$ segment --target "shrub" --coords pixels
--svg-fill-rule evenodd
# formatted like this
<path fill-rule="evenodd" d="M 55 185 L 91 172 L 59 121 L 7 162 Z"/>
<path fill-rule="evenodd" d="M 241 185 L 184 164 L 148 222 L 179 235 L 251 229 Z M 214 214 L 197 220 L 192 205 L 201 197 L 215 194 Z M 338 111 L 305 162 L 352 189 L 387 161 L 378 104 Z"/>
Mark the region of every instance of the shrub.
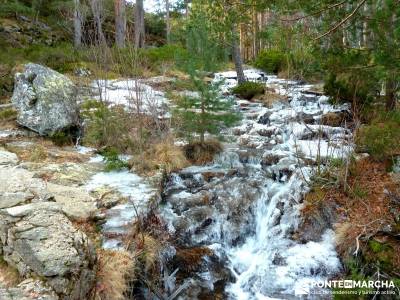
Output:
<path fill-rule="evenodd" d="M 81 114 L 85 121 L 83 142 L 89 145 L 91 145 L 97 148 L 104 147 L 112 147 L 116 149 L 120 152 L 123 152 L 133 143 L 129 134 L 129 125 L 133 123 L 126 112 L 122 108 L 114 107 L 109 108 L 106 104 L 96 100 L 90 100 L 81 105 Z"/>
<path fill-rule="evenodd" d="M 254 66 L 266 72 L 268 72 L 276 74 L 280 71 L 283 70 L 285 63 L 285 57 L 284 53 L 278 50 L 265 50 L 260 53 L 257 57 L 254 62 Z"/>
<path fill-rule="evenodd" d="M 378 117 L 369 125 L 361 127 L 357 134 L 357 142 L 358 146 L 369 153 L 375 160 L 383 160 L 400 153 L 400 111 L 395 111 L 382 118 L 383 117 Z"/>
<path fill-rule="evenodd" d="M 159 47 L 149 48 L 142 51 L 144 57 L 148 62 L 150 66 L 159 66 L 163 63 L 169 63 L 173 64 L 178 56 L 180 58 L 188 56 L 187 51 L 179 45 L 170 44 Z"/>
<path fill-rule="evenodd" d="M 71 135 L 66 132 L 64 132 L 60 131 L 53 134 L 52 134 L 50 138 L 55 145 L 58 146 L 62 146 L 67 145 L 72 143 L 72 139 Z"/>
<path fill-rule="evenodd" d="M 265 90 L 265 85 L 260 83 L 252 82 L 248 81 L 241 84 L 233 88 L 232 91 L 235 95 L 239 96 L 242 98 L 249 100 L 258 95 L 264 94 Z"/>
<path fill-rule="evenodd" d="M 10 0 L 6 1 L 1 1 L 0 4 L 0 16 L 9 17 L 9 16 L 22 15 L 31 15 L 35 12 L 34 11 L 30 5 L 29 6 L 24 4 L 17 0 Z"/>
<path fill-rule="evenodd" d="M 79 55 L 70 44 L 61 44 L 56 47 L 51 47 L 43 45 L 36 45 L 29 47 L 24 50 L 24 58 L 31 61 L 41 64 L 45 65 L 59 72 L 63 73 L 73 71 L 75 67 L 75 64 L 79 62 Z"/>
<path fill-rule="evenodd" d="M 113 171 L 117 171 L 128 167 L 128 163 L 124 161 L 119 158 L 119 154 L 117 150 L 115 148 L 109 147 L 110 148 L 106 148 L 99 153 L 104 156 L 105 165 L 105 170 L 108 172 Z"/>
<path fill-rule="evenodd" d="M 328 96 L 330 96 L 333 103 L 353 102 L 354 101 L 358 104 L 370 104 L 373 100 L 373 96 L 369 92 L 367 87 L 359 84 L 351 78 L 345 79 L 338 79 L 336 75 L 330 74 L 325 81 L 324 88 L 324 93 Z"/>
<path fill-rule="evenodd" d="M 220 142 L 216 140 L 209 140 L 204 142 L 193 142 L 188 144 L 184 146 L 184 152 L 187 159 L 191 162 L 195 164 L 204 164 L 213 161 L 215 155 L 221 152 L 223 148 Z"/>

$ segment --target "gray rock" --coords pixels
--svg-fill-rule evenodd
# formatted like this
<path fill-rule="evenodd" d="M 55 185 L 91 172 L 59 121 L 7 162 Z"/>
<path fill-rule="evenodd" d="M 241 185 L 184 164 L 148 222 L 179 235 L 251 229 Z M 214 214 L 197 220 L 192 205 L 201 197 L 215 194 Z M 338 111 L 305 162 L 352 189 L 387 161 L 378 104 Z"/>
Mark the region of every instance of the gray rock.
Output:
<path fill-rule="evenodd" d="M 34 178 L 34 174 L 18 166 L 12 166 L 13 158 L 9 166 L 4 166 L 0 165 L 0 208 L 6 208 L 32 201 L 42 201 L 48 199 L 50 196 L 46 190 L 46 186 L 44 181 L 38 178 Z M 13 157 L 8 155 L 3 156 L 0 157 Z"/>
<path fill-rule="evenodd" d="M 11 152 L 6 151 L 2 148 L 0 148 L 0 166 L 3 165 L 14 165 L 18 163 L 18 159 L 17 155 Z"/>
<path fill-rule="evenodd" d="M 59 298 L 54 292 L 51 288 L 47 287 L 44 283 L 39 280 L 27 279 L 20 283 L 18 286 L 9 288 L 0 288 L 0 299 L 3 300 L 58 300 Z"/>
<path fill-rule="evenodd" d="M 15 83 L 14 92 L 11 100 L 18 112 L 17 122 L 21 125 L 26 127 L 42 135 L 50 135 L 55 132 L 73 127 L 79 126 L 79 116 L 77 102 L 77 89 L 70 79 L 63 75 L 49 68 L 39 65 L 30 63 L 23 66 L 23 72 L 15 74 Z"/>
<path fill-rule="evenodd" d="M 69 300 L 87 299 L 88 294 L 93 286 L 95 275 L 94 265 L 96 258 L 93 245 L 84 233 L 76 229 L 62 212 L 59 204 L 52 202 L 39 202 L 0 210 L 0 238 L 4 260 L 19 271 L 20 275 L 26 278 L 39 275 L 62 299 Z"/>

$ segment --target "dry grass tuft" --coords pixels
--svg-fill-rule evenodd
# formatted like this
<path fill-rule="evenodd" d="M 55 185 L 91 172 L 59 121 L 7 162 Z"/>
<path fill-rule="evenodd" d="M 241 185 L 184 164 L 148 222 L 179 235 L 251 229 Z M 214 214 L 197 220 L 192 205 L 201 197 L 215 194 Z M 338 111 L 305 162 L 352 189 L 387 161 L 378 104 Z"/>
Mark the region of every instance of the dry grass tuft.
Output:
<path fill-rule="evenodd" d="M 283 101 L 287 102 L 288 98 L 287 96 L 282 95 L 278 94 L 272 89 L 267 89 L 265 93 L 257 98 L 256 100 L 265 104 L 266 104 L 266 106 L 270 108 L 272 107 L 274 103 Z"/>
<path fill-rule="evenodd" d="M 21 280 L 18 271 L 10 266 L 0 257 L 0 286 L 11 287 L 17 285 Z"/>
<path fill-rule="evenodd" d="M 166 141 L 168 142 L 156 144 L 154 148 L 155 152 L 155 159 L 158 164 L 168 173 L 185 167 L 189 164 L 181 149 L 176 146 L 171 142 Z"/>
<path fill-rule="evenodd" d="M 208 140 L 203 143 L 199 142 L 193 142 L 185 146 L 184 147 L 184 152 L 186 157 L 191 163 L 196 164 L 205 164 L 213 161 L 215 155 L 219 153 L 223 150 L 223 146 L 219 141 L 215 140 Z"/>
<path fill-rule="evenodd" d="M 197 270 L 200 266 L 202 262 L 203 257 L 206 256 L 211 256 L 213 253 L 209 248 L 205 247 L 193 247 L 195 248 L 183 249 L 178 249 L 176 255 L 176 261 L 177 267 L 179 267 L 181 271 L 187 272 L 189 273 Z"/>
<path fill-rule="evenodd" d="M 32 162 L 42 162 L 46 160 L 48 156 L 48 154 L 46 149 L 42 144 L 41 146 L 40 144 L 35 146 L 31 149 L 30 154 L 28 160 Z"/>
<path fill-rule="evenodd" d="M 181 149 L 173 144 L 172 140 L 166 140 L 166 141 L 151 145 L 149 149 L 144 153 L 140 155 L 135 156 L 130 162 L 130 166 L 135 169 L 135 171 L 141 174 L 149 174 L 153 173 L 158 170 L 162 170 L 168 173 L 181 169 L 187 166 L 188 162 L 186 158 Z"/>
<path fill-rule="evenodd" d="M 134 236 L 133 240 L 129 244 L 129 248 L 135 252 L 135 256 L 141 264 L 146 271 L 150 271 L 155 267 L 162 247 L 161 242 L 156 239 L 148 233 L 137 232 Z"/>
<path fill-rule="evenodd" d="M 121 300 L 126 299 L 125 294 L 128 288 L 129 281 L 133 279 L 134 273 L 135 259 L 128 251 L 117 251 L 100 249 L 98 252 L 98 260 L 97 281 L 94 294 L 94 300 Z"/>

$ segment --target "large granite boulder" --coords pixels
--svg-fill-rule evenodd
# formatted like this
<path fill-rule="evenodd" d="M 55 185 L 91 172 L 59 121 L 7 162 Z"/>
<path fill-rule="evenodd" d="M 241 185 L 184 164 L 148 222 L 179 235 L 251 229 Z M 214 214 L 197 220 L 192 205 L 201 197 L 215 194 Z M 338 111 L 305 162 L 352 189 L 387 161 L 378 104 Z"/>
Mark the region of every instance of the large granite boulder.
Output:
<path fill-rule="evenodd" d="M 50 135 L 56 132 L 77 127 L 79 123 L 79 112 L 77 104 L 77 99 L 78 95 L 76 87 L 70 79 L 63 75 L 51 69 L 37 64 L 30 63 L 23 66 L 23 72 L 15 74 L 15 86 L 12 101 L 18 112 L 17 122 L 21 125 L 26 127 L 42 135 Z"/>
<path fill-rule="evenodd" d="M 47 283 L 58 295 L 60 299 L 69 300 L 87 299 L 90 291 L 93 287 L 95 276 L 95 267 L 96 255 L 93 245 L 84 233 L 76 229 L 64 214 L 60 204 L 53 202 L 38 202 L 0 210 L 0 252 L 6 262 L 17 269 L 23 278 L 38 277 Z"/>

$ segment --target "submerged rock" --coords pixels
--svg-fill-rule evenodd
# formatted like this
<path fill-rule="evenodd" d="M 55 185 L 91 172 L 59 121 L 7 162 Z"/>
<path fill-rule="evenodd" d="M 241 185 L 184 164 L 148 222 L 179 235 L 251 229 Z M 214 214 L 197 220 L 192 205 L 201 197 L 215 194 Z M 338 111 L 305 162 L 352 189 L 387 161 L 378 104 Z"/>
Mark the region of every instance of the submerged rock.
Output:
<path fill-rule="evenodd" d="M 29 63 L 23 66 L 23 72 L 15 74 L 15 83 L 14 92 L 11 100 L 18 112 L 17 122 L 21 125 L 26 127 L 42 135 L 50 135 L 56 132 L 76 127 L 79 125 L 79 115 L 77 103 L 77 89 L 73 82 L 65 76 L 49 68 L 36 64 Z"/>

